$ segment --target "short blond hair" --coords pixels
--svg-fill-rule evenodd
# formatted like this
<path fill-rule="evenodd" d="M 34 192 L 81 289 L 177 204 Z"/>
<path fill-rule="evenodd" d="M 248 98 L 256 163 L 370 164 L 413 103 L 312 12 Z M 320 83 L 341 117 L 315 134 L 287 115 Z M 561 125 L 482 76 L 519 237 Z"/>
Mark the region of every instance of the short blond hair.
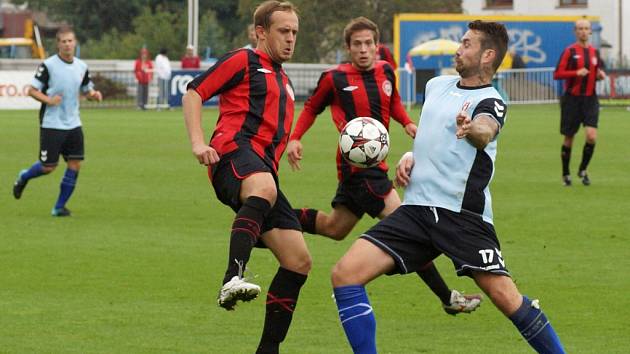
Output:
<path fill-rule="evenodd" d="M 65 34 L 71 33 L 76 36 L 76 35 L 72 27 L 65 25 L 59 28 L 56 33 L 56 40 L 59 41 L 61 36 Z"/>
<path fill-rule="evenodd" d="M 286 1 L 282 2 L 274 0 L 270 0 L 264 2 L 257 6 L 253 16 L 254 22 L 254 26 L 262 26 L 265 30 L 269 30 L 271 25 L 271 17 L 274 12 L 279 11 L 292 12 L 297 15 L 298 11 L 297 7 L 290 2 Z"/>

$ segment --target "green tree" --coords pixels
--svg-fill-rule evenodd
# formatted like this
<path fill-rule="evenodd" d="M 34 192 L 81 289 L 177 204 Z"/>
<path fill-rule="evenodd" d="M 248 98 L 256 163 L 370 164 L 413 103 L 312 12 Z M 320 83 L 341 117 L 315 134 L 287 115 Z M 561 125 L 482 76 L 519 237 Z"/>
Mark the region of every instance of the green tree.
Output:
<path fill-rule="evenodd" d="M 227 37 L 224 29 L 220 24 L 214 11 L 208 9 L 201 17 L 199 21 L 199 39 L 198 37 L 199 48 L 198 48 L 200 56 L 205 55 L 206 48 L 210 48 L 210 55 L 217 58 L 233 48 L 232 43 Z"/>
<path fill-rule="evenodd" d="M 374 21 L 379 27 L 382 42 L 389 43 L 393 40 L 393 23 L 394 15 L 398 13 L 418 12 L 433 13 L 461 13 L 461 0 L 420 0 L 416 1 L 400 0 L 346 0 L 342 2 L 335 0 L 291 0 L 298 8 L 300 16 L 300 30 L 296 47 L 296 51 L 292 61 L 297 62 L 335 62 L 338 52 L 345 53 L 343 38 L 343 28 L 353 17 L 364 16 Z M 257 0 L 239 0 L 238 14 L 243 18 L 251 18 L 255 7 L 261 2 Z M 246 35 L 244 27 L 240 38 L 246 44 Z"/>
<path fill-rule="evenodd" d="M 171 60 L 177 60 L 185 49 L 187 30 L 187 23 L 181 20 L 181 14 L 166 11 L 159 7 L 154 12 L 150 7 L 145 7 L 140 15 L 133 20 L 133 32 L 121 33 L 114 29 L 104 34 L 100 40 L 92 39 L 87 41 L 82 50 L 84 58 L 115 59 L 129 59 L 137 57 L 140 48 L 146 47 L 153 56 L 162 48 L 167 48 Z"/>
<path fill-rule="evenodd" d="M 77 37 L 80 41 L 84 41 L 88 39 L 98 39 L 104 34 L 113 29 L 123 33 L 131 31 L 133 19 L 139 15 L 142 8 L 141 4 L 144 0 L 114 0 L 100 1 L 78 0 L 29 0 L 27 1 L 16 1 L 16 3 L 20 3 L 28 2 L 30 8 L 46 12 L 51 19 L 68 23 L 75 28 Z"/>

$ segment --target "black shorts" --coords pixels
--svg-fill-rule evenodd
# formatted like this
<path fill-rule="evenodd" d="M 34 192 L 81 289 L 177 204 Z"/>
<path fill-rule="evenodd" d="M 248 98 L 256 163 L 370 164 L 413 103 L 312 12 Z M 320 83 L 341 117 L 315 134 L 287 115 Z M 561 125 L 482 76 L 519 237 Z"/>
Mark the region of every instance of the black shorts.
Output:
<path fill-rule="evenodd" d="M 368 175 L 353 175 L 347 180 L 339 183 L 336 194 L 330 205 L 334 208 L 338 205 L 343 205 L 359 218 L 361 218 L 365 212 L 373 218 L 377 217 L 385 207 L 385 198 L 393 188 L 393 184 L 384 171 L 376 170 Z"/>
<path fill-rule="evenodd" d="M 562 135 L 569 136 L 575 135 L 579 129 L 580 124 L 591 127 L 597 128 L 598 124 L 599 110 L 599 103 L 597 95 L 587 96 L 578 96 L 564 95 L 560 97 L 561 109 L 561 118 L 560 131 Z"/>
<path fill-rule="evenodd" d="M 493 227 L 490 223 L 485 222 L 479 215 L 465 212 L 457 213 L 446 209 L 412 205 L 402 205 L 360 237 L 371 242 L 391 256 L 396 263 L 396 267 L 390 274 L 403 274 L 415 272 L 421 269 L 429 262 L 443 253 L 451 259 L 459 276 L 471 276 L 473 271 L 483 271 L 510 276 L 501 254 L 500 245 Z"/>
<path fill-rule="evenodd" d="M 242 180 L 255 173 L 264 172 L 271 173 L 276 181 L 277 195 L 276 201 L 269 214 L 264 221 L 261 230 L 261 234 L 274 228 L 285 229 L 290 229 L 302 231 L 300 223 L 291 206 L 288 200 L 279 188 L 277 177 L 273 169 L 267 165 L 256 153 L 250 150 L 240 149 L 222 156 L 220 161 L 216 164 L 211 166 L 211 179 L 217 198 L 224 204 L 230 207 L 236 212 L 241 208 L 242 204 L 240 200 L 240 191 Z"/>
<path fill-rule="evenodd" d="M 45 128 L 40 128 L 40 153 L 39 159 L 44 166 L 56 166 L 58 163 L 60 153 L 65 161 L 72 160 L 84 160 L 84 138 L 81 126 L 70 130 L 65 130 Z"/>

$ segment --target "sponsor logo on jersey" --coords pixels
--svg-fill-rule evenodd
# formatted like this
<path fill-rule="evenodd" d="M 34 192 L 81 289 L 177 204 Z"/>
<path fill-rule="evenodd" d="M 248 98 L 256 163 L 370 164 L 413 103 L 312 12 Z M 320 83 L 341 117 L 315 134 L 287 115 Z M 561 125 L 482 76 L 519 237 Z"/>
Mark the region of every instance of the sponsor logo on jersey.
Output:
<path fill-rule="evenodd" d="M 353 91 L 359 88 L 357 87 L 359 86 L 355 86 L 351 85 L 351 86 L 344 87 L 343 90 L 344 91 L 352 92 Z"/>
<path fill-rule="evenodd" d="M 385 80 L 382 85 L 382 89 L 386 96 L 391 96 L 392 92 L 392 84 L 389 80 Z"/>
<path fill-rule="evenodd" d="M 272 73 L 272 71 L 265 68 L 258 68 L 257 71 L 267 74 Z"/>
<path fill-rule="evenodd" d="M 598 64 L 598 58 L 596 57 L 592 57 L 591 60 L 592 65 L 595 66 Z"/>

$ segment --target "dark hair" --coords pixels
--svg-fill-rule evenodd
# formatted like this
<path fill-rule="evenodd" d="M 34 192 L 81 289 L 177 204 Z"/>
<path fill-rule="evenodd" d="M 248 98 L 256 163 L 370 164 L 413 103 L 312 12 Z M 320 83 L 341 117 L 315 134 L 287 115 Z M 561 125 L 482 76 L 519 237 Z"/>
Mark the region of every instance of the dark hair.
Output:
<path fill-rule="evenodd" d="M 496 22 L 486 22 L 480 20 L 476 20 L 468 24 L 469 29 L 478 31 L 482 33 L 481 46 L 482 50 L 491 49 L 495 50 L 496 54 L 493 64 L 493 69 L 496 71 L 502 62 L 507 50 L 509 38 L 506 28 L 503 24 Z"/>
<path fill-rule="evenodd" d="M 350 46 L 350 41 L 352 34 L 358 31 L 365 30 L 369 30 L 373 32 L 374 41 L 377 45 L 379 36 L 379 30 L 377 25 L 372 21 L 365 17 L 361 16 L 353 19 L 348 23 L 344 29 L 343 33 L 345 42 L 347 46 Z"/>
<path fill-rule="evenodd" d="M 282 2 L 273 0 L 269 0 L 264 2 L 257 6 L 253 16 L 254 22 L 254 26 L 262 26 L 265 30 L 269 30 L 271 25 L 271 17 L 274 12 L 279 11 L 292 12 L 297 15 L 298 11 L 297 7 L 290 2 L 286 1 Z"/>
<path fill-rule="evenodd" d="M 74 35 L 76 35 L 74 31 L 71 26 L 65 25 L 63 25 L 57 30 L 56 35 L 56 40 L 59 41 L 60 37 L 65 34 L 71 33 Z"/>
<path fill-rule="evenodd" d="M 159 54 L 166 55 L 168 51 L 167 48 L 161 48 L 159 52 Z"/>

